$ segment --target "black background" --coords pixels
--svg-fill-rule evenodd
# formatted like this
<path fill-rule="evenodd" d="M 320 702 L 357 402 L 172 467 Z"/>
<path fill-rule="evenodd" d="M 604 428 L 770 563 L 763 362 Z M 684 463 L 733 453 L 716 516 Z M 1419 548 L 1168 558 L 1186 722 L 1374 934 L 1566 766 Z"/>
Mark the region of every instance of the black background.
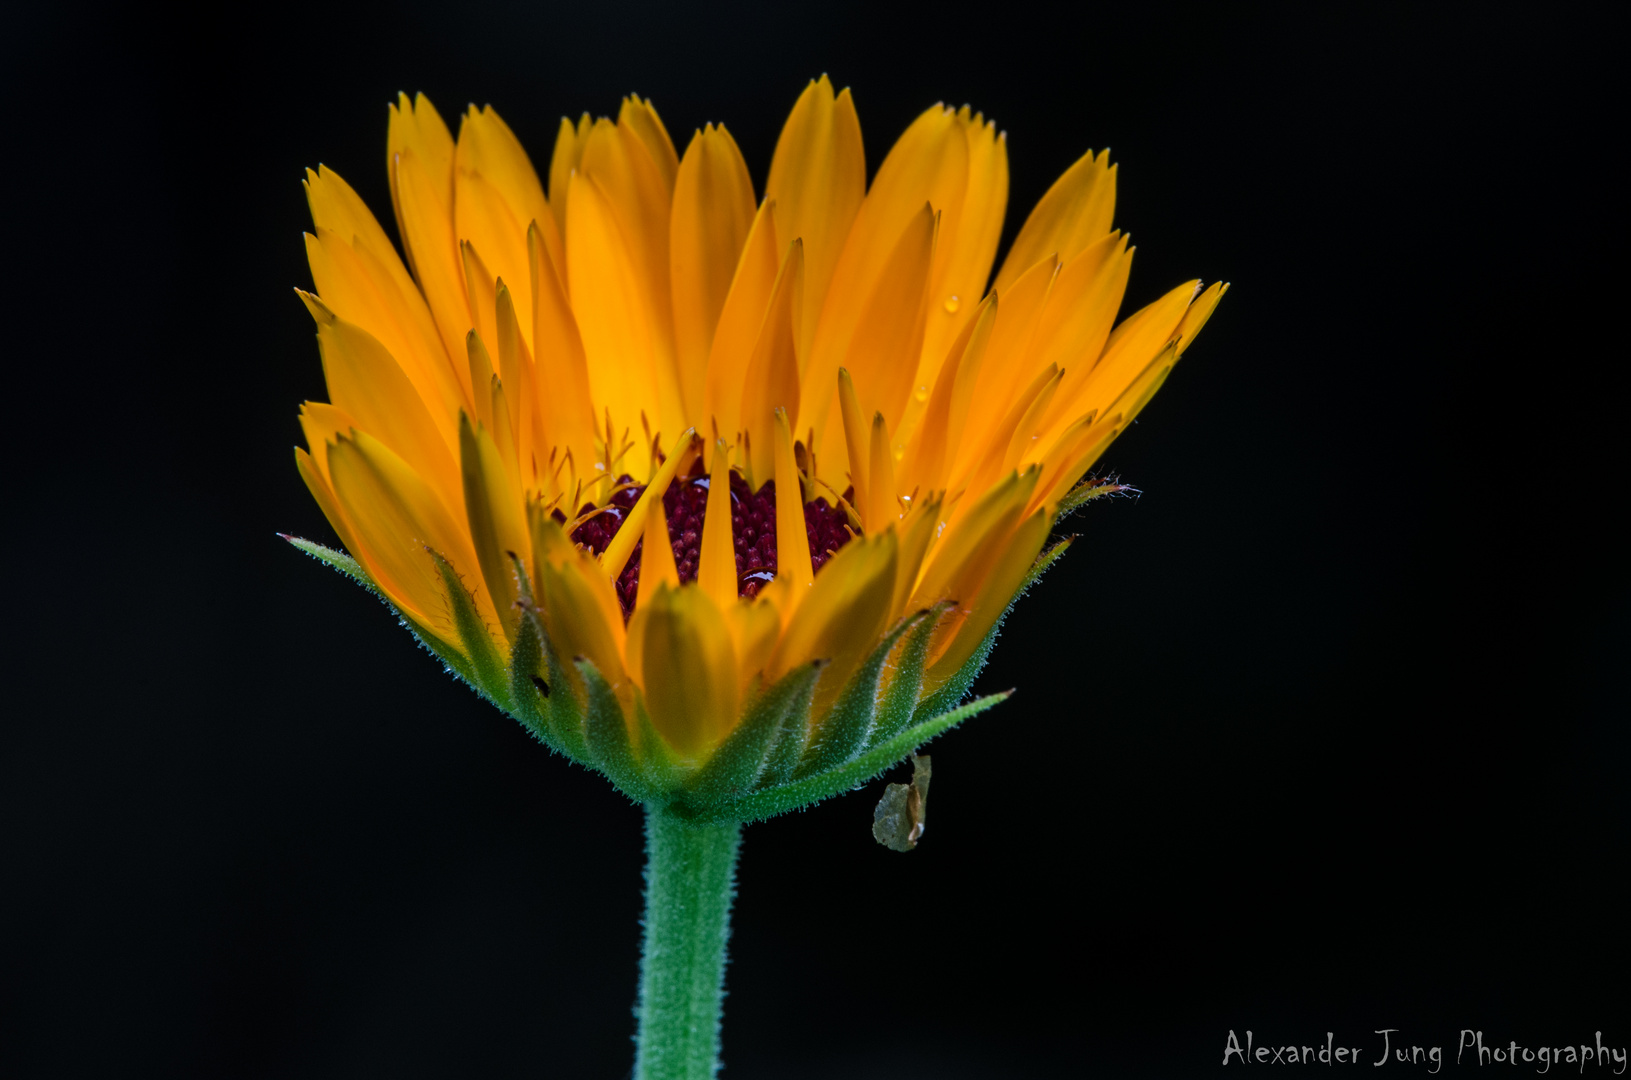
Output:
<path fill-rule="evenodd" d="M 1619 511 L 1626 494 L 1623 250 L 1621 62 L 1604 8 L 1396 6 L 668 6 L 280 5 L 199 15 L 152 5 L 9 9 L 0 45 L 8 133 L 5 157 L 5 719 L 0 728 L 0 1071 L 9 1076 L 625 1076 L 638 945 L 641 816 L 600 778 L 564 764 L 446 675 L 361 591 L 280 543 L 274 530 L 333 540 L 293 469 L 297 403 L 325 395 L 311 326 L 290 287 L 304 285 L 302 168 L 326 162 L 390 221 L 383 154 L 387 100 L 422 88 L 450 119 L 469 101 L 493 103 L 543 164 L 562 113 L 614 113 L 622 93 L 651 95 L 680 146 L 704 120 L 728 122 L 761 188 L 780 123 L 805 82 L 824 70 L 856 92 L 871 168 L 915 113 L 938 99 L 981 107 L 1008 132 L 1013 179 L 1007 232 L 1083 149 L 1110 145 L 1122 167 L 1117 221 L 1139 244 L 1127 310 L 1194 275 L 1235 286 L 1177 374 L 1105 461 L 1145 494 L 1087 510 L 1078 545 L 1012 619 L 980 686 L 1020 688 L 1013 701 L 937 743 L 929 837 L 907 857 L 871 841 L 869 791 L 746 831 L 725 1024 L 728 1077 L 1212 1076 L 1230 1028 L 1263 1041 L 1376 1046 L 1375 1028 L 1452 1053 L 1461 1027 L 1497 1043 L 1629 1042 L 1627 655 L 1631 599 Z"/>

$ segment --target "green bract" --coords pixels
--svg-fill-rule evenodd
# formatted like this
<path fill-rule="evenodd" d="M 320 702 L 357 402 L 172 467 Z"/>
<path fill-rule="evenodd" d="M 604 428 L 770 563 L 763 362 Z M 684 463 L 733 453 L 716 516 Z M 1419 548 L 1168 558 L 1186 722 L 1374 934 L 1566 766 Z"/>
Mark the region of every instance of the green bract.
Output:
<path fill-rule="evenodd" d="M 700 765 L 679 762 L 653 726 L 636 689 L 631 717 L 595 666 L 586 657 L 560 657 L 544 633 L 525 573 L 517 573 L 519 628 L 508 660 L 500 656 L 477 614 L 473 599 L 451 567 L 435 553 L 460 639 L 456 647 L 396 612 L 400 620 L 453 674 L 512 717 L 552 750 L 603 774 L 626 796 L 672 818 L 699 825 L 764 820 L 854 789 L 908 757 L 930 739 L 1008 698 L 1010 690 L 963 702 L 1007 616 L 999 618 L 975 652 L 950 679 L 928 696 L 921 696 L 925 663 L 933 629 L 949 605 L 908 614 L 882 638 L 823 715 L 813 715 L 813 694 L 823 662 L 801 665 L 770 685 L 754 688 L 732 733 Z M 343 552 L 297 538 L 288 538 L 295 546 L 360 583 L 388 602 L 356 561 Z M 1016 601 L 1069 545 L 1068 539 L 1043 552 L 1015 596 Z"/>

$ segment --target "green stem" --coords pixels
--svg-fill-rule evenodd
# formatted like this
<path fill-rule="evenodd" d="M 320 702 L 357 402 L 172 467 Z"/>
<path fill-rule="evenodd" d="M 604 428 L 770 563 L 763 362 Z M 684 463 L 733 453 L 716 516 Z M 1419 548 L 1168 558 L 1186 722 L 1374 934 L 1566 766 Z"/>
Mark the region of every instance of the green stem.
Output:
<path fill-rule="evenodd" d="M 635 1072 L 635 1080 L 712 1080 L 719 1068 L 719 1037 L 726 947 L 741 824 L 691 825 L 654 806 L 646 807 L 646 897 Z"/>

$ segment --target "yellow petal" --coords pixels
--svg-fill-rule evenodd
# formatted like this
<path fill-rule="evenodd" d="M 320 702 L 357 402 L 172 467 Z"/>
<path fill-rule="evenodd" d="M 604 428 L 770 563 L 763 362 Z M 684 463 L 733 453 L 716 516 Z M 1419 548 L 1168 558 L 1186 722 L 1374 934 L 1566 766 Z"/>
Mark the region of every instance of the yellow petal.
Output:
<path fill-rule="evenodd" d="M 942 500 L 936 495 L 919 497 L 899 526 L 900 544 L 897 574 L 887 622 L 891 624 L 907 612 L 907 602 L 917 581 L 925 556 L 941 521 Z"/>
<path fill-rule="evenodd" d="M 554 521 L 541 504 L 529 507 L 529 524 L 532 541 L 535 596 L 541 607 L 545 629 L 565 663 L 580 655 L 590 659 L 608 682 L 616 687 L 625 680 L 623 652 L 626 637 L 623 616 L 613 585 L 590 555 L 573 545 L 560 524 Z"/>
<path fill-rule="evenodd" d="M 739 601 L 724 612 L 735 645 L 738 662 L 738 693 L 744 697 L 748 694 L 755 677 L 759 675 L 770 657 L 782 629 L 782 622 L 774 595 L 775 590 L 767 590 L 752 600 Z"/>
<path fill-rule="evenodd" d="M 560 233 L 564 240 L 567 233 L 567 208 L 572 174 L 577 170 L 592 122 L 589 114 L 584 112 L 575 126 L 568 118 L 562 117 L 551 159 L 548 198 Z"/>
<path fill-rule="evenodd" d="M 693 136 L 674 182 L 670 251 L 676 353 L 689 421 L 705 427 L 704 388 L 712 340 L 756 212 L 752 181 L 739 149 L 724 127 L 710 125 Z"/>
<path fill-rule="evenodd" d="M 315 465 L 321 477 L 328 483 L 327 446 L 342 435 L 349 435 L 357 425 L 354 419 L 343 410 L 329 403 L 306 401 L 301 408 L 299 421 Z"/>
<path fill-rule="evenodd" d="M 398 455 L 363 431 L 338 439 L 328 450 L 334 492 L 367 557 L 376 561 L 367 568 L 391 598 L 448 640 L 456 640 L 440 575 L 426 548 L 443 555 L 475 598 L 478 612 L 501 642 L 494 606 L 479 576 L 479 567 L 463 524 L 456 520 L 430 486 Z"/>
<path fill-rule="evenodd" d="M 772 221 L 775 203 L 767 199 L 754 218 L 717 324 L 710 351 L 706 381 L 706 418 L 717 425 L 717 435 L 735 439 L 741 430 L 741 400 L 748 369 L 779 274 L 781 258 Z"/>
<path fill-rule="evenodd" d="M 812 715 L 821 715 L 834 699 L 862 657 L 869 651 L 886 625 L 896 575 L 899 543 L 894 529 L 880 535 L 860 537 L 845 544 L 823 568 L 787 626 L 765 671 L 771 681 L 798 665 L 817 660 L 830 661 L 819 682 Z"/>
<path fill-rule="evenodd" d="M 1061 267 L 1037 324 L 1031 352 L 1033 365 L 1039 368 L 1051 362 L 1066 370 L 1069 377 L 1079 373 L 1084 380 L 1106 343 L 1122 301 L 1132 261 L 1125 237 L 1113 231 Z M 1069 394 L 1072 384 L 1068 376 L 1064 393 Z"/>
<path fill-rule="evenodd" d="M 429 146 L 438 140 L 419 137 L 395 146 L 391 157 L 392 182 L 401 236 L 417 281 L 435 321 L 447 355 L 454 358 L 462 354 L 462 340 L 471 323 L 453 222 L 453 187 L 450 139 L 447 160 L 423 158 L 416 146 Z M 417 126 L 418 134 L 424 135 L 425 123 Z M 440 153 L 433 145 L 423 153 Z"/>
<path fill-rule="evenodd" d="M 479 332 L 484 342 L 497 342 L 495 314 L 497 281 L 472 243 L 463 240 L 460 245 L 462 275 L 466 288 L 467 308 L 471 316 L 471 329 Z M 479 385 L 472 383 L 472 391 L 479 406 L 484 384 Z"/>
<path fill-rule="evenodd" d="M 803 240 L 806 254 L 805 307 L 809 314 L 800 351 L 807 352 L 817 315 L 821 312 L 839 258 L 866 191 L 866 173 L 861 132 L 849 89 L 835 95 L 826 75 L 808 85 L 791 112 L 778 139 L 766 186 L 765 203 L 773 203 L 779 251 L 795 239 Z"/>
<path fill-rule="evenodd" d="M 925 692 L 931 692 L 942 684 L 966 662 L 1010 603 L 1047 537 L 1051 526 L 1051 513 L 1039 510 L 1026 519 L 1008 538 L 972 602 L 961 605 L 945 616 L 931 645 L 931 663 L 925 674 Z"/>
<path fill-rule="evenodd" d="M 936 376 L 933 393 L 920 420 L 916 438 L 910 440 L 899 483 L 903 490 L 944 490 L 951 461 L 960 442 L 971 400 L 998 311 L 998 297 L 992 292 L 979 306 L 977 317 L 965 325 Z"/>
<path fill-rule="evenodd" d="M 1229 289 L 1229 283 L 1215 282 L 1191 303 L 1184 316 L 1176 333 L 1179 343 L 1177 354 L 1179 358 L 1194 340 L 1209 319 L 1219 302 Z"/>
<path fill-rule="evenodd" d="M 968 146 L 967 186 L 959 209 L 943 208 L 927 310 L 924 340 L 916 385 L 926 388 L 933 384 L 950 345 L 977 310 L 990 274 L 1005 214 L 1009 180 L 1005 137 L 980 115 L 970 116 L 966 105 L 956 114 Z"/>
<path fill-rule="evenodd" d="M 847 369 L 841 367 L 838 373 L 839 399 L 842 427 L 844 434 L 847 458 L 850 463 L 848 474 L 853 490 L 853 505 L 864 508 L 869 506 L 868 470 L 870 463 L 870 429 L 865 423 L 850 374 Z"/>
<path fill-rule="evenodd" d="M 373 336 L 330 313 L 325 320 L 320 304 L 311 308 L 318 321 L 318 336 L 326 383 L 332 402 L 355 419 L 358 425 L 385 444 L 437 490 L 451 513 L 461 507 L 461 485 L 455 460 L 456 432 L 436 422 L 395 360 Z"/>
<path fill-rule="evenodd" d="M 1123 417 L 1119 412 L 1106 417 L 1091 414 L 1080 419 L 1062 434 L 1052 447 L 1041 456 L 1041 480 L 1026 509 L 1027 514 L 1042 506 L 1052 513 L 1061 499 L 1099 456 L 1123 426 Z"/>
<path fill-rule="evenodd" d="M 503 387 L 495 387 L 495 397 L 502 396 L 507 406 L 504 414 L 512 441 L 505 449 L 505 463 L 523 486 L 538 487 L 534 474 L 540 452 L 547 462 L 548 446 L 538 445 L 542 436 L 534 365 L 524 341 L 512 290 L 506 285 L 500 285 L 497 291 L 495 310 L 497 326 L 498 361 L 496 373 Z"/>
<path fill-rule="evenodd" d="M 671 303 L 669 281 L 670 192 L 642 138 L 627 125 L 615 124 L 603 118 L 592 125 L 579 166 L 579 175 L 593 178 L 611 209 L 625 238 L 654 319 L 665 334 L 669 332 Z"/>
<path fill-rule="evenodd" d="M 1010 249 L 993 285 L 1000 293 L 1037 263 L 1053 255 L 1065 263 L 1109 231 L 1114 213 L 1116 168 L 1108 163 L 1109 150 L 1104 150 L 1096 156 L 1090 151 L 1063 173 L 1032 210 Z"/>
<path fill-rule="evenodd" d="M 1033 432 L 1049 402 L 1043 400 L 1041 409 L 1037 409 L 1038 399 L 1054 397 L 1059 381 L 1059 372 L 1050 365 L 1015 397 L 1005 417 L 991 429 L 986 440 L 984 458 L 975 464 L 972 471 L 953 478 L 951 489 L 954 495 L 966 489 L 970 492 L 982 492 L 995 483 L 998 477 L 1012 471 L 1012 465 L 1004 469 L 1004 462 L 1023 421 L 1032 425 L 1028 432 Z M 958 520 L 960 511 L 969 505 L 966 500 L 952 513 L 952 522 Z"/>
<path fill-rule="evenodd" d="M 797 351 L 797 331 L 801 320 L 803 260 L 802 243 L 793 241 L 780 271 L 747 370 L 743 390 L 741 425 L 748 438 L 749 457 L 748 480 L 755 489 L 775 473 L 775 412 L 785 410 L 790 417 L 799 414 L 799 365 Z"/>
<path fill-rule="evenodd" d="M 834 351 L 836 338 L 825 330 L 829 316 L 825 313 L 806 372 L 804 406 L 797 428 L 814 428 L 822 453 L 835 456 L 842 441 L 823 437 L 830 418 L 831 387 L 841 358 L 850 372 L 863 415 L 881 412 L 893 431 L 899 422 L 912 388 L 923 332 L 923 312 L 935 243 L 937 216 L 928 203 L 922 203 L 887 254 L 884 266 L 874 277 L 872 291 L 856 298 L 865 302 L 861 317 L 849 325 L 853 333 L 844 343 L 841 353 Z M 829 312 L 847 284 L 841 277 L 828 302 Z M 846 463 L 833 462 L 837 471 Z"/>
<path fill-rule="evenodd" d="M 463 118 L 455 153 L 454 228 L 457 239 L 474 244 L 490 274 L 518 286 L 528 275 L 527 231 L 535 221 L 552 259 L 563 257 L 555 220 L 533 166 L 514 134 L 491 107 L 479 110 L 472 106 Z M 530 296 L 521 296 L 520 321 L 530 335 L 531 324 Z"/>
<path fill-rule="evenodd" d="M 1111 335 L 1101 356 L 1070 399 L 1059 396 L 1048 420 L 1051 432 L 1061 431 L 1076 417 L 1094 410 L 1105 411 L 1147 367 L 1153 358 L 1173 340 L 1187 308 L 1198 290 L 1199 282 L 1192 281 L 1180 286 L 1123 321 Z"/>
<path fill-rule="evenodd" d="M 617 406 L 615 421 L 629 426 L 643 410 L 650 417 L 663 418 L 656 360 L 659 329 L 647 303 L 639 272 L 609 202 L 595 180 L 580 173 L 572 178 L 568 209 L 567 258 L 573 309 L 585 350 L 591 399 L 605 407 Z"/>
<path fill-rule="evenodd" d="M 460 382 L 426 302 L 387 236 L 361 199 L 339 175 L 322 167 L 308 172 L 305 187 L 317 234 L 306 243 L 317 291 L 331 311 L 375 335 L 397 358 L 428 404 L 437 402 L 450 419 L 465 405 Z"/>
<path fill-rule="evenodd" d="M 967 186 L 968 140 L 955 112 L 936 105 L 922 113 L 901 136 L 885 158 L 851 228 L 822 312 L 822 324 L 817 328 L 813 357 L 846 350 L 868 302 L 904 232 L 913 226 L 927 202 L 936 211 L 959 216 Z"/>
<path fill-rule="evenodd" d="M 608 582 L 613 581 L 621 574 L 638 540 L 644 535 L 648 513 L 660 502 L 678 470 L 693 460 L 687 451 L 694 436 L 694 429 L 686 429 L 663 464 L 653 476 L 601 556 L 600 563 Z M 730 516 L 727 508 L 726 517 Z"/>
<path fill-rule="evenodd" d="M 1031 402 L 1012 430 L 1006 451 L 1002 459 L 1001 471 L 1008 471 L 1037 460 L 1041 448 L 1041 427 L 1042 419 L 1059 388 L 1064 372 L 1055 372 Z"/>
<path fill-rule="evenodd" d="M 737 601 L 738 579 L 732 531 L 732 498 L 729 484 L 730 472 L 728 448 L 721 439 L 715 443 L 712 458 L 710 481 L 700 546 L 697 585 L 713 599 L 716 606 L 722 609 Z"/>
<path fill-rule="evenodd" d="M 492 436 L 485 427 L 474 427 L 467 416 L 460 414 L 461 467 L 469 532 L 481 573 L 506 634 L 512 634 L 518 618 L 514 605 L 518 595 L 512 556 L 530 559 L 530 545 L 525 522 L 522 492 L 507 469 Z"/>
<path fill-rule="evenodd" d="M 696 587 L 672 588 L 660 585 L 650 603 L 637 612 L 630 628 L 631 656 L 638 654 L 645 700 L 654 727 L 681 757 L 696 760 L 720 744 L 736 720 L 739 684 L 734 645 L 725 620 L 705 590 Z"/>
<path fill-rule="evenodd" d="M 407 216 L 398 187 L 398 155 L 404 152 L 413 154 L 426 189 L 446 215 L 451 215 L 453 194 L 453 172 L 454 142 L 447 126 L 423 92 L 410 101 L 406 94 L 399 92 L 398 101 L 388 106 L 387 169 L 399 236 L 407 237 Z M 417 279 L 419 275 L 411 245 L 404 242 L 409 268 Z"/>
<path fill-rule="evenodd" d="M 674 145 L 654 106 L 649 98 L 642 100 L 635 94 L 622 100 L 617 126 L 629 128 L 639 139 L 655 165 L 667 191 L 671 194 L 675 189 L 679 162 Z"/>
<path fill-rule="evenodd" d="M 1031 364 L 1034 333 L 1056 277 L 1057 263 L 1050 259 L 1041 261 L 999 297 L 1000 306 L 972 392 L 961 438 L 951 446 L 949 476 L 964 476 L 975 462 L 986 455 L 998 425 L 1008 411 L 1015 395 L 1031 382 L 1037 373 Z"/>
<path fill-rule="evenodd" d="M 900 518 L 900 508 L 897 501 L 893 467 L 893 454 L 887 425 L 883 413 L 874 413 L 870 434 L 869 461 L 867 472 L 867 500 L 863 514 L 864 529 L 869 533 L 879 532 Z"/>
<path fill-rule="evenodd" d="M 539 445 L 571 451 L 575 459 L 587 465 L 594 460 L 595 420 L 586 357 L 576 318 L 568 302 L 564 284 L 537 231 L 529 230 L 529 258 L 533 316 L 532 341 L 538 379 L 542 421 L 545 433 Z"/>
<path fill-rule="evenodd" d="M 893 530 L 877 536 L 863 536 L 849 542 L 827 563 L 788 624 L 767 667 L 767 677 L 773 680 L 798 665 L 816 660 L 830 660 L 841 654 L 852 654 L 871 644 L 882 628 L 892 596 L 898 553 L 898 540 Z"/>
<path fill-rule="evenodd" d="M 490 388 L 494 373 L 494 368 L 490 356 L 478 331 L 473 329 L 466 336 L 467 355 L 472 385 L 478 388 Z M 477 408 L 476 415 L 479 422 L 490 426 L 493 422 L 490 393 L 477 395 Z"/>
<path fill-rule="evenodd" d="M 774 452 L 774 475 L 777 495 L 776 499 L 778 578 L 786 578 L 794 587 L 794 603 L 813 582 L 812 558 L 809 548 L 803 508 L 802 487 L 797 470 L 786 410 L 778 408 L 774 412 L 771 436 Z"/>
<path fill-rule="evenodd" d="M 637 585 L 636 610 L 646 607 L 659 586 L 679 587 L 680 582 L 673 554 L 663 502 L 660 496 L 650 504 L 643 531 L 642 555 Z M 622 531 L 629 530 L 626 522 Z"/>
<path fill-rule="evenodd" d="M 954 525 L 949 526 L 929 553 L 911 603 L 913 609 L 925 608 L 946 599 L 967 603 L 973 595 L 959 596 L 957 592 L 983 580 L 983 571 L 994 555 L 991 544 L 1011 531 L 1037 483 L 1039 470 L 1030 470 L 1023 474 L 1010 474 L 979 497 Z"/>
<path fill-rule="evenodd" d="M 340 539 L 342 547 L 366 566 L 366 562 L 360 552 L 359 546 L 327 479 L 314 462 L 312 455 L 298 446 L 295 450 L 297 470 L 320 508 Z"/>

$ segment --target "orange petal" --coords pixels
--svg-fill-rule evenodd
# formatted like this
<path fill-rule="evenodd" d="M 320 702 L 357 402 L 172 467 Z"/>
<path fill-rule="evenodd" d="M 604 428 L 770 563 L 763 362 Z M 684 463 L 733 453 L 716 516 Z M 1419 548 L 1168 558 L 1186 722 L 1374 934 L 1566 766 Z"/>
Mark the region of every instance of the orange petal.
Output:
<path fill-rule="evenodd" d="M 928 203 L 923 203 L 897 236 L 898 242 L 884 251 L 881 272 L 872 275 L 874 287 L 867 293 L 851 297 L 862 307 L 860 318 L 848 323 L 851 334 L 839 347 L 837 333 L 825 330 L 829 316 L 825 312 L 806 371 L 804 407 L 798 423 L 799 429 L 814 428 L 823 453 L 833 455 L 840 442 L 822 437 L 830 420 L 831 386 L 840 363 L 850 371 L 863 416 L 880 411 L 893 429 L 899 422 L 912 388 L 922 341 L 924 305 L 932 263 L 938 217 Z M 828 312 L 849 284 L 840 278 L 828 302 Z M 834 461 L 834 470 L 841 471 L 845 463 Z"/>
<path fill-rule="evenodd" d="M 937 629 L 936 640 L 931 646 L 931 656 L 938 652 L 925 674 L 925 692 L 931 692 L 958 670 L 972 655 L 996 621 L 1007 608 L 1049 534 L 1051 523 L 1051 513 L 1039 510 L 1024 521 L 1007 540 L 973 600 L 949 614 Z"/>
<path fill-rule="evenodd" d="M 714 334 L 756 211 L 751 178 L 738 147 L 724 127 L 709 125 L 694 135 L 675 178 L 669 245 L 677 358 L 688 417 L 691 423 L 705 426 L 704 387 Z"/>
<path fill-rule="evenodd" d="M 942 599 L 969 603 L 971 595 L 958 596 L 958 591 L 978 583 L 983 577 L 983 570 L 994 555 L 993 542 L 1008 534 L 1031 495 L 1039 479 L 1039 470 L 1030 470 L 1023 474 L 1010 474 L 978 498 L 959 520 L 948 526 L 928 555 L 911 603 L 913 609 L 928 607 Z"/>
<path fill-rule="evenodd" d="M 438 491 L 452 512 L 461 505 L 461 487 L 455 462 L 456 431 L 437 423 L 393 357 L 372 335 L 326 311 L 314 298 L 302 294 L 318 323 L 318 336 L 326 383 L 332 402 L 355 419 L 358 425 L 385 444 Z"/>
<path fill-rule="evenodd" d="M 1114 212 L 1116 168 L 1108 163 L 1109 150 L 1104 150 L 1096 156 L 1090 151 L 1063 173 L 1032 210 L 1010 249 L 993 285 L 1001 293 L 1039 261 L 1055 255 L 1064 263 L 1109 231 Z"/>
<path fill-rule="evenodd" d="M 663 418 L 657 358 L 661 330 L 650 308 L 635 257 L 617 220 L 613 206 L 594 178 L 579 173 L 572 178 L 568 210 L 567 259 L 573 310 L 585 350 L 591 399 L 602 407 L 618 406 L 617 423 L 630 425 L 642 410 L 650 417 Z M 677 383 L 672 387 L 677 411 Z"/>
<path fill-rule="evenodd" d="M 393 111 L 391 136 L 391 180 L 400 233 L 415 277 L 437 325 L 446 353 L 451 357 L 461 356 L 463 336 L 471 324 L 453 221 L 452 141 L 440 119 L 421 95 L 412 113 L 413 122 L 409 124 L 405 111 Z"/>
<path fill-rule="evenodd" d="M 950 344 L 973 317 L 986 290 L 1005 214 L 1009 179 L 1005 137 L 980 115 L 970 116 L 966 105 L 956 115 L 968 145 L 967 180 L 959 208 L 935 206 L 943 211 L 927 308 L 925 332 L 916 385 L 926 388 L 933 384 Z"/>
<path fill-rule="evenodd" d="M 638 610 L 630 626 L 630 660 L 639 659 L 639 672 L 647 708 L 655 728 L 681 757 L 695 760 L 705 755 L 722 741 L 736 721 L 740 685 L 733 641 L 723 616 L 705 590 L 699 588 L 658 586 L 649 604 Z"/>
<path fill-rule="evenodd" d="M 869 442 L 869 462 L 867 470 L 867 499 L 863 516 L 864 529 L 869 533 L 878 533 L 898 519 L 900 515 L 893 469 L 893 454 L 887 425 L 883 413 L 874 413 Z"/>
<path fill-rule="evenodd" d="M 786 409 L 774 410 L 774 426 L 771 434 L 774 451 L 774 474 L 776 493 L 778 578 L 785 577 L 794 587 L 794 603 L 813 582 L 812 561 L 804 517 L 801 481 L 797 471 Z"/>
<path fill-rule="evenodd" d="M 539 446 L 570 450 L 576 459 L 586 465 L 595 459 L 595 419 L 585 353 L 576 318 L 570 306 L 557 264 L 551 259 L 537 230 L 529 230 L 529 262 L 534 323 L 532 330 L 544 436 Z"/>
<path fill-rule="evenodd" d="M 506 633 L 512 632 L 518 618 L 514 606 L 518 594 L 512 555 L 527 560 L 530 556 L 522 492 L 504 463 L 491 433 L 484 427 L 473 426 L 466 415 L 460 417 L 461 464 L 469 533 L 484 581 Z"/>
<path fill-rule="evenodd" d="M 728 446 L 720 439 L 713 448 L 709 489 L 700 547 L 697 585 L 711 597 L 718 608 L 723 609 L 736 601 L 738 593 L 738 579 L 732 531 L 732 498 L 729 485 L 730 471 Z"/>
<path fill-rule="evenodd" d="M 852 379 L 847 369 L 840 367 L 838 374 L 838 393 L 842 425 L 850 467 L 848 473 L 853 490 L 853 504 L 858 507 L 869 507 L 868 468 L 870 461 L 870 430 L 865 424 Z"/>
<path fill-rule="evenodd" d="M 813 715 L 819 715 L 829 706 L 861 658 L 868 652 L 887 623 L 897 570 L 898 538 L 894 529 L 880 535 L 860 537 L 844 545 L 824 567 L 790 619 L 766 669 L 766 678 L 774 680 L 797 665 L 817 660 L 830 660 L 818 686 Z"/>
<path fill-rule="evenodd" d="M 440 498 L 406 461 L 366 433 L 359 431 L 348 437 L 342 436 L 328 450 L 334 493 L 369 558 L 377 560 L 369 569 L 389 595 L 450 640 L 458 640 L 449 615 L 440 575 L 426 549 L 434 550 L 448 560 L 476 598 L 477 610 L 495 633 L 495 640 L 500 644 L 495 608 L 479 576 L 480 570 L 464 524 L 450 514 Z"/>
<path fill-rule="evenodd" d="M 614 687 L 625 679 L 623 652 L 626 637 L 623 617 L 614 587 L 590 555 L 573 545 L 563 529 L 536 503 L 528 517 L 532 540 L 535 597 L 540 604 L 547 634 L 565 662 L 577 656 L 587 656 Z"/>
<path fill-rule="evenodd" d="M 656 590 L 662 585 L 677 589 L 680 584 L 677 568 L 674 559 L 663 502 L 660 496 L 651 503 L 644 525 L 641 561 L 637 585 L 636 612 L 648 605 Z M 626 522 L 623 529 L 630 528 Z"/>
<path fill-rule="evenodd" d="M 765 204 L 774 203 L 774 220 L 779 252 L 795 239 L 804 241 L 806 262 L 805 308 L 809 315 L 799 347 L 807 354 L 817 318 L 821 311 L 838 261 L 866 191 L 866 174 L 862 138 L 851 95 L 847 89 L 835 96 L 830 82 L 825 75 L 809 84 L 793 108 L 778 139 L 765 190 Z"/>
<path fill-rule="evenodd" d="M 651 479 L 600 558 L 600 563 L 608 581 L 615 581 L 624 569 L 636 543 L 645 534 L 647 517 L 653 507 L 659 503 L 680 467 L 692 462 L 688 450 L 694 436 L 694 428 L 683 432 L 667 458 Z M 730 515 L 727 507 L 726 516 L 728 521 Z"/>
<path fill-rule="evenodd" d="M 780 271 L 747 370 L 743 392 L 741 425 L 749 440 L 748 480 L 756 488 L 775 473 L 774 444 L 775 412 L 785 410 L 790 416 L 799 414 L 799 365 L 797 351 L 797 331 L 801 320 L 803 259 L 802 243 L 793 241 Z"/>
<path fill-rule="evenodd" d="M 567 233 L 567 208 L 571 177 L 578 167 L 592 122 L 589 114 L 584 112 L 575 126 L 568 118 L 563 117 L 559 126 L 550 164 L 548 197 L 559 232 L 564 239 Z"/>
<path fill-rule="evenodd" d="M 733 439 L 741 432 L 741 402 L 748 369 L 779 274 L 781 258 L 772 221 L 775 203 L 767 199 L 754 218 L 719 318 L 710 349 L 705 389 L 705 417 L 717 426 L 717 435 Z"/>
<path fill-rule="evenodd" d="M 998 312 L 998 297 L 992 292 L 980 305 L 977 317 L 965 325 L 936 376 L 933 393 L 920 420 L 915 439 L 903 434 L 909 447 L 899 483 L 904 490 L 944 490 L 950 463 L 960 442 L 974 388 Z"/>

